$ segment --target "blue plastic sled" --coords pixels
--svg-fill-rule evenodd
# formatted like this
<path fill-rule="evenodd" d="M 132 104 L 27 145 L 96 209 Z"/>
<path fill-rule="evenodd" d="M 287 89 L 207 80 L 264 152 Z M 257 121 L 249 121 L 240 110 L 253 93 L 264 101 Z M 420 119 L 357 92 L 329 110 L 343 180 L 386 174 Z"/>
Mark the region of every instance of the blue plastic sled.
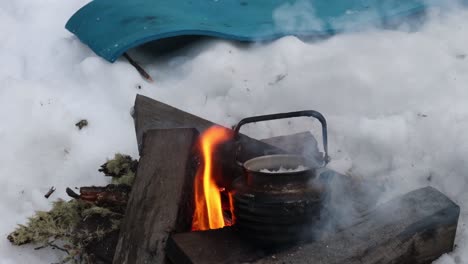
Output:
<path fill-rule="evenodd" d="M 112 62 L 129 49 L 151 41 L 177 36 L 190 35 L 208 36 L 243 41 L 261 41 L 272 40 L 287 35 L 293 35 L 301 37 L 313 37 L 333 34 L 347 30 L 356 30 L 369 26 L 381 26 L 391 19 L 400 19 L 424 10 L 425 6 L 421 0 L 300 0 L 296 1 L 274 0 L 94 0 L 75 13 L 66 24 L 66 28 L 92 49 L 95 53 Z"/>

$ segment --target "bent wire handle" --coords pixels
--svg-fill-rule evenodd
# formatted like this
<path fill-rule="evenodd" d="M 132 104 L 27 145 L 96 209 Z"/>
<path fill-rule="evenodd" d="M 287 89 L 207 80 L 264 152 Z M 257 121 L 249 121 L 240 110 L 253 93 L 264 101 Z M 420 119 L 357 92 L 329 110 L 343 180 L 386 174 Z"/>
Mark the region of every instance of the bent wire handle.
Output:
<path fill-rule="evenodd" d="M 257 116 L 245 118 L 240 121 L 234 128 L 234 140 L 238 141 L 239 137 L 239 131 L 242 126 L 249 123 L 253 123 L 257 122 L 289 118 L 298 117 L 313 117 L 319 120 L 322 126 L 322 133 L 324 152 L 325 153 L 324 158 L 324 162 L 326 166 L 330 159 L 328 155 L 328 150 L 327 127 L 327 123 L 325 117 L 320 113 L 316 111 L 312 110 L 306 110 L 304 111 L 300 111 L 274 114 Z"/>

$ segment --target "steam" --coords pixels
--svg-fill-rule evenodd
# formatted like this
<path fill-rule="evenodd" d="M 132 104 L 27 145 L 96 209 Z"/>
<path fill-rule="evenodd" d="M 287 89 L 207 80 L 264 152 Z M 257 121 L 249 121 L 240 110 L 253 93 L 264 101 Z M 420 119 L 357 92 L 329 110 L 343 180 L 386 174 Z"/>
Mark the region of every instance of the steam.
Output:
<path fill-rule="evenodd" d="M 318 31 L 322 31 L 325 25 L 322 20 L 316 17 L 316 12 L 314 7 L 310 1 L 303 0 L 299 0 L 292 3 L 287 2 L 278 7 L 273 13 L 273 18 L 275 22 L 275 26 L 283 31 L 288 32 L 296 32 L 296 34 L 300 34 L 305 32 Z"/>
<path fill-rule="evenodd" d="M 326 35 L 330 33 L 356 32 L 363 31 L 396 28 L 400 30 L 417 30 L 424 22 L 430 13 L 457 9 L 468 3 L 466 0 L 418 0 L 396 1 L 358 1 L 349 3 L 350 8 L 346 10 L 341 10 L 336 12 L 343 12 L 343 15 L 336 16 L 333 12 L 322 6 L 323 12 L 319 17 L 315 6 L 324 5 L 319 1 L 301 0 L 287 1 L 274 10 L 272 17 L 278 30 L 285 32 L 292 32 L 292 34 L 301 37 L 312 35 Z M 333 1 L 327 1 L 325 5 L 332 6 L 341 6 L 340 0 Z M 392 13 L 392 10 L 399 10 L 398 12 Z"/>

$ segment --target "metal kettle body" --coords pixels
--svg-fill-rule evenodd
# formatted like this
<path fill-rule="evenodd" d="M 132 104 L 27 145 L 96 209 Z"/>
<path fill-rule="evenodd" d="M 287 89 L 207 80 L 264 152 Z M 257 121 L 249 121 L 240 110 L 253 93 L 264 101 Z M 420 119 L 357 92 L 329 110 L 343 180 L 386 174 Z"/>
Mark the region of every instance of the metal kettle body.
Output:
<path fill-rule="evenodd" d="M 241 126 L 247 123 L 300 116 L 315 116 L 322 123 L 325 155 L 324 153 L 323 164 L 318 166 L 299 155 L 281 154 L 261 156 L 249 160 L 240 165 L 242 173 L 233 182 L 233 192 L 234 218 L 235 226 L 243 236 L 261 245 L 271 247 L 287 245 L 305 240 L 310 240 L 315 226 L 319 223 L 325 197 L 324 188 L 317 176 L 317 171 L 328 162 L 326 127 L 325 118 L 319 113 L 314 110 L 247 118 L 241 121 L 234 130 L 236 137 Z"/>

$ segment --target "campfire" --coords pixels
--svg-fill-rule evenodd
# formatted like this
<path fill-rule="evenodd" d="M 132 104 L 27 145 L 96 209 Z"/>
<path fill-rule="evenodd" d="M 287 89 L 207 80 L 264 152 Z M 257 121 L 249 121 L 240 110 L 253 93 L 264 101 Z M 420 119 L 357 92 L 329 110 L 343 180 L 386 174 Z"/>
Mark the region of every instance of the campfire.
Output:
<path fill-rule="evenodd" d="M 195 212 L 193 218 L 192 231 L 216 229 L 231 225 L 231 220 L 224 217 L 221 194 L 226 188 L 218 185 L 215 180 L 215 174 L 219 174 L 222 173 L 221 169 L 213 163 L 215 150 L 216 146 L 232 138 L 232 133 L 227 129 L 217 126 L 213 126 L 204 132 L 200 138 L 200 146 L 203 157 L 203 163 L 199 168 L 196 175 L 194 183 L 194 190 L 195 194 L 194 198 L 195 202 Z"/>
<path fill-rule="evenodd" d="M 201 134 L 198 146 L 201 151 L 203 160 L 197 171 L 194 184 L 195 196 L 195 210 L 192 227 L 192 231 L 199 231 L 222 228 L 233 224 L 233 219 L 236 219 L 236 228 L 245 236 L 261 244 L 271 246 L 285 245 L 302 240 L 307 228 L 312 228 L 319 220 L 324 197 L 322 185 L 317 179 L 314 184 L 310 182 L 316 178 L 317 170 L 325 165 L 328 158 L 326 121 L 322 114 L 315 111 L 302 111 L 296 112 L 252 117 L 241 120 L 233 131 L 216 125 L 209 128 Z M 220 186 L 215 179 L 223 179 L 222 168 L 215 161 L 215 153 L 222 155 L 216 148 L 223 143 L 229 142 L 237 145 L 235 152 L 242 149 L 240 143 L 235 142 L 239 137 L 239 131 L 242 125 L 249 123 L 302 116 L 311 116 L 316 118 L 322 123 L 325 154 L 320 166 L 314 165 L 315 161 L 307 160 L 304 156 L 288 154 L 265 155 L 251 159 L 243 163 L 237 160 L 233 160 L 231 165 L 240 164 L 243 173 L 236 177 L 231 186 Z M 232 190 L 226 193 L 226 189 Z"/>
<path fill-rule="evenodd" d="M 372 182 L 354 179 L 331 170 L 326 166 L 329 161 L 326 117 L 315 111 L 304 111 L 251 117 L 241 120 L 232 130 L 142 96 L 136 98 L 134 117 L 138 143 L 141 157 L 132 189 L 114 258 L 114 263 L 258 263 L 429 263 L 453 249 L 460 208 L 444 195 L 431 187 L 419 189 L 377 206 L 378 189 Z M 241 127 L 246 124 L 300 116 L 308 116 L 318 119 L 322 127 L 322 153 L 313 135 L 307 132 L 261 140 L 252 139 L 240 133 Z"/>

